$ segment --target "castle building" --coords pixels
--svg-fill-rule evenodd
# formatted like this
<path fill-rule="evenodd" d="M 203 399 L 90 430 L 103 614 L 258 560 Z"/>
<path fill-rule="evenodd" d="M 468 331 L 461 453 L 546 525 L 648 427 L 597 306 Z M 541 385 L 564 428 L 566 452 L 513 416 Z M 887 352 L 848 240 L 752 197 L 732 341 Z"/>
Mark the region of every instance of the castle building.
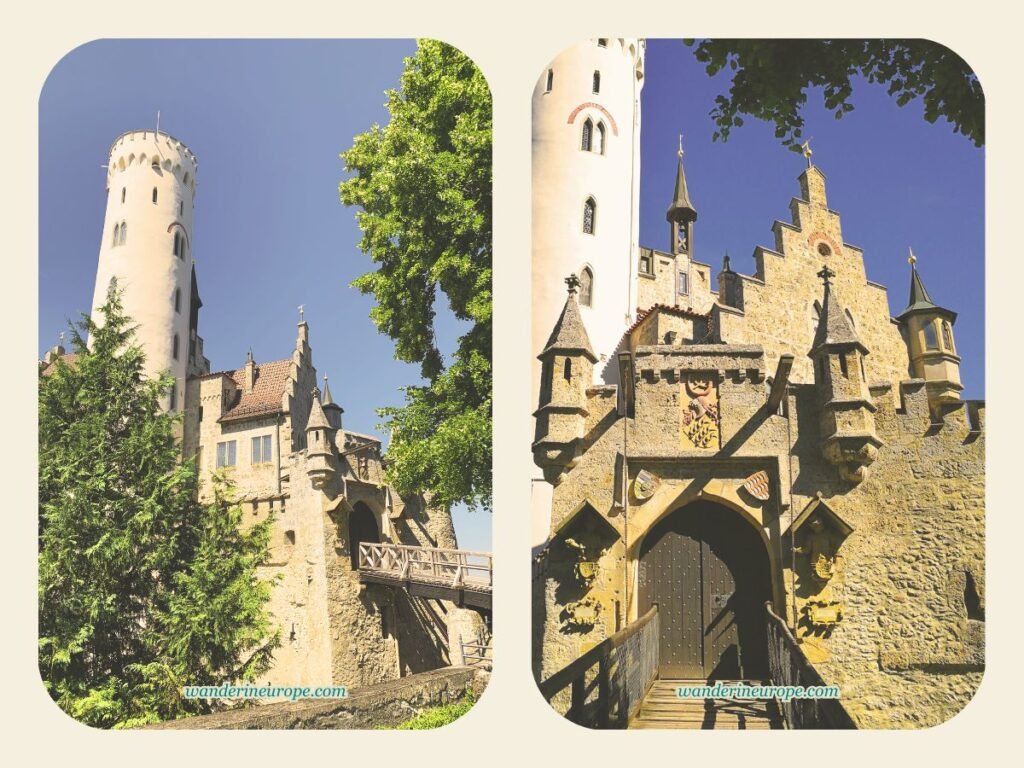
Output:
<path fill-rule="evenodd" d="M 452 550 L 458 546 L 450 510 L 429 503 L 429 495 L 402 497 L 385 482 L 381 440 L 343 428 L 343 408 L 334 401 L 326 375 L 320 390 L 306 321 L 299 322 L 293 351 L 281 360 L 259 363 L 249 353 L 242 367 L 212 372 L 197 331 L 200 306 L 192 234 L 198 162 L 185 144 L 161 131 L 130 131 L 117 138 L 111 148 L 107 174 L 107 203 L 93 301 L 93 320 L 103 322 L 99 310 L 113 281 L 122 292 L 125 311 L 137 323 L 136 340 L 146 353 L 146 372 L 150 377 L 169 370 L 175 382 L 162 407 L 181 413 L 183 457 L 197 461 L 201 501 L 212 500 L 214 472 L 231 481 L 235 498 L 243 506 L 245 528 L 273 516 L 270 558 L 260 569 L 260 577 L 273 581 L 269 611 L 282 639 L 263 682 L 293 686 L 341 685 L 358 687 L 444 666 L 461 658 L 460 641 L 486 640 L 480 615 L 443 599 L 414 596 L 404 590 L 360 580 L 359 544 L 386 543 Z M 75 358 L 58 345 L 42 361 L 42 373 L 60 356 L 72 365 Z"/>
<path fill-rule="evenodd" d="M 545 245 L 577 227 L 572 198 L 534 223 L 534 276 L 548 286 L 534 305 L 534 350 L 539 362 L 534 461 L 546 485 L 534 573 L 534 672 L 542 682 L 658 606 L 658 678 L 672 680 L 771 680 L 767 627 L 774 613 L 793 631 L 801 657 L 827 684 L 841 687 L 841 703 L 855 726 L 871 728 L 920 727 L 945 722 L 968 703 L 984 670 L 984 402 L 960 400 L 960 361 L 954 339 L 955 313 L 934 302 L 912 255 L 908 307 L 893 318 L 885 288 L 868 280 L 862 251 L 844 237 L 840 215 L 828 206 L 825 174 L 808 157 L 787 219 L 773 222 L 773 246 L 754 248 L 754 274 L 734 272 L 728 257 L 716 273 L 695 247 L 698 217 L 680 146 L 674 190 L 666 212 L 668 247 L 629 249 L 626 238 L 590 249 L 567 239 L 554 260 Z M 637 181 L 632 167 L 615 170 L 581 143 L 584 130 L 572 113 L 604 115 L 602 104 L 578 75 L 607 53 L 608 41 L 588 40 L 561 54 L 539 81 L 533 125 L 545 143 L 550 125 L 565 123 L 560 146 L 534 150 L 535 212 L 570 185 L 629 190 Z M 635 208 L 630 200 L 595 198 L 597 211 L 635 233 Z M 637 132 L 609 140 L 607 151 L 636 157 L 639 111 L 627 114 Z M 558 96 L 562 115 L 537 114 L 546 87 Z M 615 282 L 622 295 L 604 299 L 586 280 Z M 561 290 L 560 306 L 553 313 L 549 296 Z"/>

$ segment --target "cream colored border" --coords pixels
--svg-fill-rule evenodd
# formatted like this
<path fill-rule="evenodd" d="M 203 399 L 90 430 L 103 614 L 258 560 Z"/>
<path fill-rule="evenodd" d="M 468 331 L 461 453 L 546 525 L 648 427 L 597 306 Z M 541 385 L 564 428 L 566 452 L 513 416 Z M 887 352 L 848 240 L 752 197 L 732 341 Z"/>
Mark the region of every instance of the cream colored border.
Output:
<path fill-rule="evenodd" d="M 426 765 L 611 765 L 642 761 L 650 766 L 730 762 L 840 765 L 945 763 L 972 764 L 1014 754 L 1019 681 L 1021 505 L 1010 478 L 1019 462 L 1010 425 L 1020 419 L 1011 407 L 1012 390 L 1022 380 L 1016 340 L 1021 324 L 1014 315 L 1023 259 L 1015 236 L 1020 218 L 1021 124 L 1018 28 L 1005 3 L 859 1 L 855 4 L 758 2 L 631 2 L 524 0 L 509 3 L 384 1 L 220 5 L 192 0 L 159 3 L 98 1 L 23 3 L 7 6 L 2 60 L 3 232 L 6 299 L 0 306 L 9 347 L 2 386 L 6 417 L 4 525 L 4 620 L 1 627 L 4 667 L 5 753 L 13 760 L 49 765 L 324 765 L 394 765 L 400 760 Z M 806 733 L 787 735 L 586 732 L 559 719 L 540 699 L 530 676 L 529 460 L 530 418 L 527 311 L 522 299 L 529 294 L 530 94 L 537 75 L 556 52 L 578 39 L 612 33 L 631 36 L 852 37 L 929 37 L 953 47 L 976 68 L 988 97 L 988 308 L 996 332 L 989 346 L 988 671 L 977 699 L 949 724 L 916 733 Z M 342 732 L 262 733 L 99 733 L 59 714 L 39 685 L 35 659 L 35 387 L 37 266 L 37 99 L 46 75 L 64 53 L 93 38 L 118 37 L 439 37 L 459 46 L 482 66 L 495 95 L 496 480 L 495 545 L 498 562 L 495 617 L 497 670 L 486 696 L 466 718 L 441 731 L 425 733 Z M 964 254 L 964 269 L 980 268 L 981 254 Z"/>

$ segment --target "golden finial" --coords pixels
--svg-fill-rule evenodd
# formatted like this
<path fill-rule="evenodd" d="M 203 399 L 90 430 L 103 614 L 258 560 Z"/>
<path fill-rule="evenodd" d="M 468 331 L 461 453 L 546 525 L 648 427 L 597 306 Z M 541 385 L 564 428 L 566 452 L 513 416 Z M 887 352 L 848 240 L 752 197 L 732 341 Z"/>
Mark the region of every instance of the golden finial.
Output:
<path fill-rule="evenodd" d="M 810 142 L 814 137 L 809 137 L 800 145 L 803 156 L 806 158 L 808 168 L 812 167 L 812 162 L 811 158 L 813 154 L 810 146 Z"/>
<path fill-rule="evenodd" d="M 678 151 L 677 152 L 679 158 L 682 158 L 684 154 L 682 143 L 683 139 L 683 135 L 681 132 L 679 135 Z"/>
<path fill-rule="evenodd" d="M 909 254 L 908 259 L 908 263 L 912 265 L 916 264 L 917 258 L 913 253 L 912 248 L 908 247 Z"/>
<path fill-rule="evenodd" d="M 300 315 L 300 323 L 305 322 L 304 317 L 304 305 L 299 305 L 298 307 L 298 311 Z"/>

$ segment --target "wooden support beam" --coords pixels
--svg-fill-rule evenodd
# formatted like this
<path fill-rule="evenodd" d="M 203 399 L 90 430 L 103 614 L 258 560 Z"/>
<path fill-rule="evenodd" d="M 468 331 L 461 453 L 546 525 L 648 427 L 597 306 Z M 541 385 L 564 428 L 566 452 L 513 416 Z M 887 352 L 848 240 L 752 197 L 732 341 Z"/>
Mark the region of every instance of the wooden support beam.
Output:
<path fill-rule="evenodd" d="M 787 390 L 790 375 L 794 362 L 794 355 L 787 353 L 780 356 L 775 374 L 772 383 L 767 405 L 770 412 L 776 413 Z"/>

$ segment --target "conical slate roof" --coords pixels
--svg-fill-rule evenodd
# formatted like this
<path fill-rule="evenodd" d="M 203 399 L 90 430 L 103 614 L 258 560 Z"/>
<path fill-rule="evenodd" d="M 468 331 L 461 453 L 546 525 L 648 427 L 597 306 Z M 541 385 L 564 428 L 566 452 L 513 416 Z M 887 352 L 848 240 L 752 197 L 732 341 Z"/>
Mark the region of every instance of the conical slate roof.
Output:
<path fill-rule="evenodd" d="M 538 357 L 542 357 L 554 351 L 565 352 L 569 351 L 582 352 L 595 364 L 598 360 L 592 349 L 580 312 L 574 293 L 570 293 L 560 315 L 544 348 Z"/>
<path fill-rule="evenodd" d="M 314 394 L 311 409 L 306 428 L 307 431 L 314 429 L 332 429 L 321 404 L 318 391 L 314 390 Z"/>
<path fill-rule="evenodd" d="M 912 271 L 909 301 L 907 306 L 896 318 L 900 320 L 917 311 L 935 311 L 950 314 L 955 314 L 935 304 L 928 293 L 918 272 L 915 264 L 911 262 Z"/>
<path fill-rule="evenodd" d="M 697 213 L 689 197 L 682 155 L 680 155 L 678 162 L 674 193 L 672 202 L 667 211 L 667 219 L 670 221 L 675 220 L 677 212 L 689 212 L 693 220 L 697 220 Z"/>
<path fill-rule="evenodd" d="M 329 387 L 328 378 L 325 374 L 324 379 L 324 386 L 322 398 L 322 406 L 325 408 L 331 407 L 343 411 L 342 407 L 334 402 Z"/>
<path fill-rule="evenodd" d="M 867 349 L 859 339 L 846 312 L 833 292 L 830 283 L 826 281 L 822 307 L 818 324 L 809 354 L 813 356 L 820 348 L 828 346 L 855 345 L 861 348 L 863 352 L 868 353 Z"/>

